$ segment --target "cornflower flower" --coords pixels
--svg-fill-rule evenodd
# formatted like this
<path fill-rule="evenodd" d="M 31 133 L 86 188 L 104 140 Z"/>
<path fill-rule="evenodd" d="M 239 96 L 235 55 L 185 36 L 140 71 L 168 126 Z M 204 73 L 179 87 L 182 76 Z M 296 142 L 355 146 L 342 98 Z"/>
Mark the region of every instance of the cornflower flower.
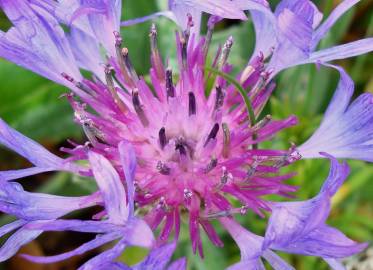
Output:
<path fill-rule="evenodd" d="M 169 1 L 170 11 L 164 14 L 178 22 L 183 30 L 176 35 L 178 79 L 175 84 L 175 71 L 164 65 L 157 43 L 157 31 L 154 24 L 150 30 L 151 54 L 150 87 L 135 70 L 119 33 L 120 15 L 120 1 L 11 1 L 1 0 L 1 5 L 15 26 L 0 37 L 0 55 L 70 88 L 73 93 L 65 95 L 74 109 L 76 122 L 81 124 L 89 143 L 62 150 L 71 155 L 66 164 L 73 164 L 77 160 L 89 160 L 92 168 L 84 174 L 93 174 L 98 182 L 107 187 L 103 180 L 124 178 L 126 182 L 113 181 L 108 193 L 102 192 L 108 220 L 120 225 L 128 219 L 117 207 L 122 196 L 117 196 L 115 209 L 110 206 L 108 196 L 117 187 L 130 198 L 128 211 L 133 212 L 134 201 L 150 228 L 154 230 L 161 226 L 158 242 L 166 242 L 174 231 L 175 239 L 179 236 L 181 215 L 187 215 L 193 251 L 203 254 L 200 232 L 202 228 L 216 246 L 223 246 L 222 242 L 211 224 L 211 220 L 218 220 L 234 238 L 241 249 L 243 262 L 233 268 L 240 269 L 249 265 L 254 269 L 261 269 L 260 256 L 264 256 L 276 269 L 292 269 L 270 249 L 322 256 L 337 270 L 339 266 L 336 259 L 359 252 L 365 245 L 356 244 L 334 229 L 325 228 L 336 235 L 328 245 L 352 247 L 345 253 L 335 249 L 329 254 L 294 249 L 294 245 L 323 245 L 311 241 L 318 233 L 324 233 L 324 223 L 330 209 L 326 206 L 317 222 L 310 221 L 315 211 L 304 211 L 311 205 L 328 205 L 336 190 L 329 182 L 341 184 L 347 174 L 345 165 L 341 166 L 331 157 L 332 163 L 331 173 L 319 195 L 307 203 L 274 203 L 263 199 L 263 195 L 274 194 L 287 197 L 297 189 L 283 182 L 294 174 L 280 175 L 280 169 L 303 157 L 316 157 L 328 144 L 328 139 L 343 136 L 339 145 L 326 150 L 330 155 L 345 147 L 353 140 L 363 147 L 371 148 L 369 136 L 371 127 L 368 120 L 352 130 L 347 122 L 331 136 L 316 136 L 299 148 L 292 144 L 287 150 L 258 149 L 258 144 L 271 139 L 278 132 L 298 123 L 295 115 L 279 121 L 269 116 L 259 118 L 263 109 L 275 87 L 272 78 L 278 72 L 291 66 L 306 63 L 324 63 L 336 59 L 350 57 L 370 51 L 373 47 L 371 38 L 315 52 L 316 45 L 340 16 L 358 1 L 343 1 L 325 22 L 316 29 L 321 20 L 320 13 L 312 2 L 304 0 L 281 2 L 273 14 L 265 1 L 183 1 L 179 0 Z M 206 69 L 208 53 L 215 23 L 223 17 L 245 19 L 243 10 L 250 10 L 257 35 L 256 48 L 253 55 L 236 79 L 226 75 L 233 68 L 228 62 L 234 41 L 231 36 L 217 53 L 211 67 Z M 348 105 L 351 91 L 343 91 L 346 87 L 351 89 L 351 80 L 341 68 L 336 67 L 341 75 L 340 83 L 319 133 L 325 132 L 329 117 L 349 117 Z M 234 220 L 234 215 L 245 215 L 249 209 L 262 216 L 264 211 L 272 211 L 266 235 L 262 238 L 242 229 Z M 57 220 L 28 226 L 30 230 L 88 230 L 89 226 L 72 226 L 67 222 Z M 49 166 L 33 162 L 36 167 L 26 171 L 1 173 L 7 181 L 38 172 L 61 168 L 60 164 Z M 202 11 L 211 14 L 206 37 L 198 36 Z M 118 247 L 107 257 L 110 261 L 99 262 L 99 266 L 126 267 L 112 262 L 122 249 Z M 371 103 L 366 102 L 353 106 L 354 118 L 371 109 Z M 137 169 L 125 167 L 128 149 L 133 149 L 132 162 L 137 164 Z M 94 75 L 91 81 L 82 77 L 78 68 L 89 69 Z M 102 175 L 98 160 L 104 160 L 106 169 L 111 166 L 109 175 Z M 107 230 L 122 231 L 97 225 L 94 232 L 110 234 Z M 250 239 L 254 246 L 243 245 L 238 234 Z M 64 34 L 59 23 L 70 25 L 70 34 Z M 286 232 L 281 228 L 288 220 L 295 220 Z M 345 104 L 343 112 L 335 106 L 342 98 Z M 144 21 L 156 15 L 124 23 L 123 25 Z M 100 47 L 106 48 L 106 59 L 99 55 Z M 45 263 L 49 259 L 28 258 Z M 351 154 L 338 157 L 362 158 Z M 317 140 L 317 147 L 306 147 Z M 309 222 L 308 229 L 299 229 Z M 347 129 L 352 135 L 344 137 Z"/>

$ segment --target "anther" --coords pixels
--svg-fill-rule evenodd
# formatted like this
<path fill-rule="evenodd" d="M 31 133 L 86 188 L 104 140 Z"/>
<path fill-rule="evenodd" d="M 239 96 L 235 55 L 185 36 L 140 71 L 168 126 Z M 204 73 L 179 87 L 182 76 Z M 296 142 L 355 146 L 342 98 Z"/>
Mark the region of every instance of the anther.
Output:
<path fill-rule="evenodd" d="M 139 80 L 139 78 L 135 70 L 129 57 L 129 53 L 128 48 L 124 48 L 121 50 L 121 54 L 124 60 L 124 63 L 129 74 L 130 74 L 131 78 L 135 85 Z"/>
<path fill-rule="evenodd" d="M 193 195 L 193 192 L 190 190 L 185 188 L 183 191 L 184 195 L 185 200 L 186 199 L 190 199 Z"/>
<path fill-rule="evenodd" d="M 132 100 L 134 108 L 140 120 L 144 127 L 147 127 L 149 124 L 149 122 L 147 118 L 140 102 L 138 91 L 137 89 L 134 89 L 132 93 Z"/>
<path fill-rule="evenodd" d="M 135 87 L 135 85 L 132 79 L 127 70 L 123 55 L 122 54 L 122 48 L 121 50 L 122 42 L 122 38 L 119 33 L 120 32 L 115 31 L 114 34 L 115 38 L 115 42 L 116 54 L 119 66 L 122 74 L 126 83 L 130 85 L 131 87 Z"/>
<path fill-rule="evenodd" d="M 247 206 L 241 206 L 240 210 L 240 214 L 243 215 L 245 215 L 247 212 L 249 207 Z"/>
<path fill-rule="evenodd" d="M 175 89 L 173 83 L 172 76 L 172 72 L 171 68 L 167 68 L 166 73 L 166 89 L 167 97 L 175 97 Z"/>
<path fill-rule="evenodd" d="M 253 127 L 254 131 L 257 131 L 264 127 L 272 120 L 272 116 L 271 115 L 267 115 L 262 119 Z"/>
<path fill-rule="evenodd" d="M 217 85 L 215 89 L 216 91 L 216 96 L 214 109 L 216 110 L 220 109 L 223 105 L 225 96 L 225 94 L 222 89 L 221 86 Z"/>
<path fill-rule="evenodd" d="M 249 65 L 243 70 L 243 71 L 240 78 L 240 84 L 242 84 L 255 72 L 255 68 L 253 66 Z"/>
<path fill-rule="evenodd" d="M 225 43 L 223 47 L 222 55 L 221 56 L 218 63 L 218 69 L 221 70 L 223 68 L 227 61 L 232 47 L 233 45 L 233 38 L 231 35 Z"/>
<path fill-rule="evenodd" d="M 171 170 L 166 164 L 161 161 L 158 161 L 157 166 L 156 164 L 156 168 L 161 174 L 165 175 L 169 175 Z"/>
<path fill-rule="evenodd" d="M 175 147 L 175 150 L 179 151 L 180 155 L 185 156 L 186 156 L 186 153 L 187 155 L 186 149 L 183 143 L 182 142 L 178 142 Z"/>
<path fill-rule="evenodd" d="M 205 147 L 208 144 L 210 140 L 215 139 L 219 130 L 219 124 L 217 123 L 215 123 L 207 138 L 207 139 L 204 145 Z"/>
<path fill-rule="evenodd" d="M 183 36 L 185 40 L 185 43 L 188 44 L 190 36 L 191 29 L 194 25 L 193 19 L 190 13 L 188 13 L 187 16 L 187 27 L 185 31 L 183 32 Z"/>
<path fill-rule="evenodd" d="M 93 146 L 97 145 L 98 141 L 97 138 L 104 140 L 103 139 L 103 134 L 96 128 L 95 128 L 90 120 L 86 119 L 87 120 L 84 120 L 82 125 L 83 129 L 84 132 L 90 142 Z"/>
<path fill-rule="evenodd" d="M 211 42 L 213 34 L 215 23 L 214 19 L 212 18 L 217 18 L 214 16 L 212 17 L 210 17 L 208 25 L 207 34 L 206 32 L 205 41 L 203 47 L 203 51 L 204 59 L 206 59 Z"/>
<path fill-rule="evenodd" d="M 93 91 L 84 84 L 81 82 L 75 80 L 75 79 L 64 72 L 61 73 L 61 74 L 63 78 L 64 78 L 75 85 L 78 88 L 89 94 L 93 94 Z"/>
<path fill-rule="evenodd" d="M 181 49 L 182 65 L 184 70 L 186 70 L 187 66 L 187 39 L 185 37 L 181 37 L 180 41 L 181 45 Z"/>
<path fill-rule="evenodd" d="M 223 173 L 220 179 L 220 182 L 221 186 L 227 184 L 229 180 L 232 180 L 233 178 L 232 174 L 228 172 L 229 171 L 225 168 L 227 167 L 223 167 L 222 169 Z"/>
<path fill-rule="evenodd" d="M 157 34 L 157 30 L 155 24 L 152 24 L 151 29 L 149 34 L 150 40 L 151 50 L 151 54 L 152 62 L 154 66 L 157 75 L 163 82 L 165 78 L 164 68 L 160 54 L 158 48 Z"/>
<path fill-rule="evenodd" d="M 193 92 L 189 92 L 188 97 L 189 95 L 189 116 L 197 114 L 196 113 L 196 100 L 195 96 Z"/>
<path fill-rule="evenodd" d="M 212 170 L 217 166 L 218 162 L 217 158 L 212 158 L 204 170 L 205 175 L 206 174 L 210 172 Z"/>
<path fill-rule="evenodd" d="M 230 151 L 231 137 L 229 128 L 227 124 L 228 123 L 222 123 L 223 135 L 223 149 L 222 153 L 223 157 L 227 158 L 229 155 Z"/>
<path fill-rule="evenodd" d="M 164 148 L 167 143 L 167 139 L 165 129 L 163 126 L 159 131 L 159 142 L 162 149 Z"/>
<path fill-rule="evenodd" d="M 115 88 L 113 79 L 112 75 L 113 69 L 108 65 L 106 65 L 105 70 L 105 77 L 107 86 L 111 94 L 114 101 L 117 105 L 120 110 L 124 113 L 126 113 L 128 110 L 127 106 L 125 105 L 118 95 L 117 91 Z"/>

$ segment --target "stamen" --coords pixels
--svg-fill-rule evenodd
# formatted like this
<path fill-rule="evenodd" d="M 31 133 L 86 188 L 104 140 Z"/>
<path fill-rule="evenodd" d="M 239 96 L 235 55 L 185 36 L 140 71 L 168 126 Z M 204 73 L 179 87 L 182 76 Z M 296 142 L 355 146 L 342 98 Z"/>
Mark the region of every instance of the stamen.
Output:
<path fill-rule="evenodd" d="M 182 65 L 184 70 L 188 69 L 187 68 L 187 41 L 185 37 L 183 37 L 180 39 L 181 47 Z"/>
<path fill-rule="evenodd" d="M 164 149 L 164 148 L 167 143 L 167 139 L 165 131 L 165 129 L 163 126 L 159 131 L 159 142 L 162 149 Z"/>
<path fill-rule="evenodd" d="M 233 38 L 231 35 L 225 43 L 223 49 L 223 51 L 218 63 L 218 69 L 221 70 L 223 70 L 222 69 L 226 63 L 228 59 L 231 49 L 233 45 Z"/>
<path fill-rule="evenodd" d="M 215 89 L 216 89 L 216 96 L 214 109 L 216 110 L 220 109 L 223 105 L 224 102 L 225 94 L 222 89 L 221 86 L 217 85 Z"/>
<path fill-rule="evenodd" d="M 81 82 L 75 80 L 75 79 L 64 72 L 61 73 L 61 74 L 63 78 L 64 78 L 75 85 L 78 88 L 89 94 L 94 95 L 94 92 L 84 84 Z"/>
<path fill-rule="evenodd" d="M 158 161 L 156 168 L 161 174 L 165 175 L 169 175 L 171 170 L 166 164 L 161 161 Z"/>
<path fill-rule="evenodd" d="M 144 127 L 147 127 L 149 124 L 149 122 L 147 118 L 140 102 L 138 91 L 137 89 L 134 89 L 132 93 L 132 100 L 134 108 L 140 120 Z"/>
<path fill-rule="evenodd" d="M 128 108 L 127 107 L 120 98 L 115 88 L 113 79 L 112 75 L 113 69 L 108 65 L 106 65 L 105 70 L 105 75 L 107 86 L 111 94 L 114 101 L 118 107 L 123 113 L 127 113 L 128 112 Z"/>
<path fill-rule="evenodd" d="M 217 166 L 218 162 L 217 158 L 212 158 L 208 165 L 207 166 L 204 170 L 205 175 L 206 174 L 210 172 L 212 170 Z"/>
<path fill-rule="evenodd" d="M 114 33 L 115 39 L 115 44 L 117 60 L 122 74 L 126 83 L 129 84 L 130 87 L 135 87 L 135 85 L 130 76 L 127 70 L 124 59 L 122 55 L 122 38 L 119 33 L 120 32 L 115 31 Z"/>
<path fill-rule="evenodd" d="M 186 44 L 188 44 L 190 36 L 191 29 L 194 25 L 193 19 L 190 13 L 188 13 L 187 16 L 187 27 L 185 31 L 183 32 L 183 36 L 185 40 Z"/>
<path fill-rule="evenodd" d="M 258 164 L 259 166 L 259 160 L 258 162 L 257 156 L 254 156 L 253 158 L 254 160 L 252 164 L 250 166 L 249 164 L 249 169 L 248 169 L 246 174 L 245 181 L 249 180 L 249 178 L 250 178 L 255 174 Z"/>
<path fill-rule="evenodd" d="M 129 57 L 129 53 L 128 48 L 123 48 L 121 52 L 121 53 L 123 57 L 125 66 L 128 71 L 131 78 L 135 85 L 139 80 L 139 78 L 135 70 Z"/>
<path fill-rule="evenodd" d="M 172 76 L 172 72 L 171 68 L 167 68 L 166 73 L 166 89 L 167 97 L 175 97 L 175 89 L 173 83 Z"/>
<path fill-rule="evenodd" d="M 228 181 L 233 179 L 233 177 L 231 173 L 229 173 L 227 169 L 225 168 L 227 167 L 223 167 L 222 169 L 223 173 L 220 179 L 220 181 L 221 185 L 219 189 L 224 185 L 228 183 Z"/>
<path fill-rule="evenodd" d="M 183 190 L 184 196 L 184 197 L 187 201 L 188 200 L 193 196 L 193 192 L 190 190 L 186 188 Z"/>
<path fill-rule="evenodd" d="M 160 80 L 163 81 L 165 80 L 165 73 L 164 68 L 160 54 L 158 48 L 157 34 L 157 30 L 155 24 L 152 24 L 149 36 L 150 38 L 151 50 L 151 54 L 152 62 L 153 64 L 157 75 Z"/>
<path fill-rule="evenodd" d="M 208 58 L 207 57 L 208 52 L 211 42 L 213 34 L 214 28 L 214 23 L 210 24 L 208 24 L 208 29 L 205 37 L 205 41 L 203 47 L 203 51 L 204 59 Z"/>
<path fill-rule="evenodd" d="M 97 138 L 103 140 L 103 134 L 96 128 L 95 128 L 90 120 L 86 119 L 87 120 L 84 120 L 82 125 L 83 129 L 84 132 L 91 144 L 94 146 L 98 144 L 98 142 Z"/>
<path fill-rule="evenodd" d="M 222 125 L 223 133 L 223 149 L 222 154 L 224 158 L 225 158 L 229 157 L 230 147 L 231 140 L 230 131 L 228 126 L 227 123 L 223 123 Z"/>
<path fill-rule="evenodd" d="M 185 156 L 187 155 L 186 149 L 183 143 L 182 142 L 178 142 L 175 147 L 175 150 L 179 151 L 180 155 Z"/>
<path fill-rule="evenodd" d="M 264 127 L 272 120 L 272 116 L 271 115 L 267 115 L 257 123 L 253 128 L 254 131 L 257 131 Z"/>
<path fill-rule="evenodd" d="M 215 139 L 219 130 L 219 124 L 217 123 L 215 123 L 212 129 L 209 134 L 207 139 L 204 145 L 204 147 L 206 146 L 211 139 Z"/>
<path fill-rule="evenodd" d="M 243 70 L 243 71 L 240 78 L 240 84 L 242 84 L 255 72 L 255 68 L 253 66 L 249 65 Z"/>
<path fill-rule="evenodd" d="M 197 114 L 196 113 L 196 101 L 195 96 L 193 92 L 189 92 L 189 116 Z"/>

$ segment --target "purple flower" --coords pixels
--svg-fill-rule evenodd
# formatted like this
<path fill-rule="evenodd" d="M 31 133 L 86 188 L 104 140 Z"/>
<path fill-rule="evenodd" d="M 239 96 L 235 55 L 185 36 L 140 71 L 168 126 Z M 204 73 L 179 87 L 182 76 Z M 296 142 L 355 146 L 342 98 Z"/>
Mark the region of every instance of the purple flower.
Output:
<path fill-rule="evenodd" d="M 38 222 L 26 227 L 33 230 L 58 231 L 64 231 L 68 230 L 72 231 L 96 233 L 99 234 L 95 239 L 87 243 L 72 251 L 55 256 L 45 257 L 40 257 L 25 255 L 23 256 L 34 262 L 44 263 L 48 263 L 60 261 L 83 253 L 97 247 L 115 240 L 119 240 L 113 248 L 102 253 L 91 259 L 78 269 L 96 269 L 106 264 L 111 263 L 120 255 L 127 246 L 132 245 L 151 247 L 154 241 L 153 234 L 147 224 L 142 220 L 135 217 L 133 211 L 133 195 L 129 191 L 127 196 L 118 174 L 114 168 L 107 159 L 100 155 L 93 152 L 89 152 L 88 156 L 94 176 L 99 187 L 105 206 L 104 220 L 98 221 L 62 220 Z M 128 186 L 130 186 L 136 164 L 133 149 L 128 145 L 124 143 L 119 146 L 123 151 L 124 155 L 121 159 L 125 161 L 122 165 L 125 172 Z"/>
<path fill-rule="evenodd" d="M 5 190 L 9 189 L 4 201 L 20 202 L 14 189 L 19 187 L 8 181 L 24 176 L 51 170 L 65 170 L 95 177 L 104 211 L 99 214 L 104 220 L 62 220 L 57 210 L 51 218 L 46 213 L 44 200 L 40 205 L 42 216 L 28 218 L 9 208 L 21 220 L 4 228 L 4 233 L 23 225 L 26 232 L 59 231 L 67 230 L 96 233 L 98 237 L 73 251 L 50 257 L 26 257 L 31 260 L 44 263 L 62 260 L 115 240 L 117 245 L 86 262 L 80 269 L 130 269 L 125 265 L 113 262 L 128 245 L 154 246 L 152 230 L 160 229 L 156 246 L 148 258 L 133 269 L 165 267 L 176 243 L 162 246 L 172 235 L 178 240 L 182 214 L 187 216 L 193 252 L 203 254 L 200 232 L 202 229 L 216 247 L 223 244 L 210 221 L 215 220 L 221 223 L 236 241 L 242 251 L 242 261 L 231 269 L 263 269 L 262 256 L 277 269 L 292 269 L 271 250 L 278 250 L 321 256 L 337 266 L 336 258 L 347 256 L 363 248 L 325 224 L 331 198 L 347 174 L 346 165 L 339 165 L 333 158 L 331 173 L 319 195 L 306 202 L 272 203 L 263 196 L 273 194 L 288 198 L 297 188 L 284 183 L 295 174 L 281 174 L 280 169 L 298 160 L 300 156 L 296 146 L 292 145 L 289 149 L 258 149 L 257 145 L 273 138 L 279 131 L 297 124 L 297 117 L 290 115 L 287 119 L 275 120 L 269 115 L 259 119 L 261 113 L 275 87 L 271 79 L 279 70 L 302 63 L 329 61 L 370 51 L 372 47 L 369 39 L 325 50 L 314 52 L 316 45 L 335 21 L 356 1 L 344 1 L 320 27 L 316 28 L 321 19 L 320 11 L 309 1 L 282 1 L 273 15 L 265 1 L 209 1 L 179 0 L 169 1 L 170 12 L 162 13 L 178 21 L 184 30 L 176 35 L 177 59 L 178 67 L 177 71 L 165 66 L 157 44 L 157 31 L 154 24 L 150 30 L 151 50 L 150 87 L 134 68 L 127 50 L 119 33 L 120 1 L 35 1 L 0 1 L 1 5 L 15 26 L 0 36 L 0 55 L 70 88 L 73 93 L 65 95 L 75 113 L 75 121 L 81 125 L 88 140 L 84 145 L 73 144 L 72 148 L 62 148 L 71 156 L 63 161 L 0 122 L 0 142 L 29 159 L 36 166 L 30 169 L 0 173 Z M 228 62 L 234 41 L 231 36 L 217 53 L 209 73 L 205 66 L 215 23 L 224 17 L 245 19 L 243 10 L 250 10 L 257 34 L 257 42 L 254 54 L 235 80 L 226 75 L 234 68 Z M 317 143 L 300 147 L 300 152 L 306 156 L 322 150 L 338 155 L 337 150 L 345 151 L 351 137 L 360 146 L 369 146 L 369 136 L 362 133 L 371 128 L 368 120 L 355 125 L 344 119 L 342 125 L 325 136 L 322 125 L 316 136 Z M 265 238 L 244 231 L 231 217 L 235 215 L 245 215 L 249 209 L 262 216 L 264 211 L 273 211 Z M 351 114 L 332 104 L 325 118 L 332 116 L 333 120 L 352 117 L 357 120 L 364 110 L 361 105 L 352 107 Z M 198 37 L 201 12 L 212 14 L 206 37 Z M 350 83 L 344 74 L 334 100 L 349 102 L 340 90 Z M 345 144 L 337 145 L 338 149 L 326 148 L 324 138 L 343 139 Z M 82 78 L 79 67 L 94 72 L 91 80 Z M 90 168 L 79 167 L 73 162 L 79 160 L 89 161 Z M 68 24 L 71 33 L 65 35 L 59 23 Z M 135 203 L 143 214 L 143 220 L 134 215 Z M 317 237 L 329 232 L 333 237 L 322 242 Z M 173 268 L 185 268 L 185 261 L 178 261 Z M 103 59 L 98 52 L 101 46 L 107 50 Z M 25 200 L 32 200 L 35 196 L 27 194 Z M 32 237 L 22 239 L 20 245 Z M 22 223 L 24 219 L 33 221 Z"/>
<path fill-rule="evenodd" d="M 332 198 L 349 174 L 349 167 L 345 162 L 340 163 L 333 157 L 324 153 L 323 155 L 331 160 L 331 168 L 329 174 L 318 195 L 309 200 L 300 202 L 287 202 L 275 203 L 272 207 L 272 212 L 267 229 L 263 245 L 263 249 L 269 248 L 292 253 L 322 257 L 335 269 L 340 269 L 335 265 L 338 265 L 338 259 L 353 255 L 361 251 L 366 248 L 367 244 L 359 244 L 351 240 L 338 230 L 325 224 L 330 212 L 330 202 Z"/>
<path fill-rule="evenodd" d="M 359 244 L 346 237 L 343 233 L 336 229 L 325 224 L 330 212 L 330 202 L 332 197 L 337 191 L 344 181 L 349 173 L 349 168 L 346 163 L 340 163 L 330 155 L 322 154 L 331 160 L 331 167 L 329 175 L 317 196 L 307 201 L 273 203 L 271 206 L 272 212 L 264 238 L 251 233 L 231 219 L 226 218 L 222 219 L 222 223 L 229 232 L 238 245 L 241 251 L 241 261 L 228 269 L 264 269 L 260 257 L 266 259 L 276 270 L 285 269 L 294 269 L 270 250 L 276 250 L 288 253 L 316 256 L 321 257 L 334 269 L 342 269 L 342 265 L 338 260 L 360 252 L 367 247 L 367 243 Z"/>
<path fill-rule="evenodd" d="M 373 162 L 373 95 L 370 93 L 365 93 L 359 96 L 352 102 L 350 101 L 354 91 L 354 85 L 351 79 L 342 68 L 333 66 L 339 71 L 341 79 L 334 95 L 325 113 L 324 118 L 319 127 L 307 141 L 298 148 L 303 158 L 317 158 L 322 157 L 319 152 L 326 152 L 338 158 L 345 158 L 358 159 Z"/>
<path fill-rule="evenodd" d="M 268 68 L 273 69 L 273 76 L 278 72 L 289 67 L 308 63 L 329 62 L 333 60 L 347 58 L 369 52 L 373 50 L 373 38 L 368 38 L 345 44 L 329 48 L 316 51 L 317 46 L 330 29 L 340 17 L 360 0 L 345 0 L 338 6 L 335 9 L 324 22 L 320 23 L 322 19 L 322 14 L 312 2 L 308 0 L 283 0 L 277 6 L 274 14 L 266 13 L 251 12 L 253 16 L 253 20 L 257 36 L 255 55 L 261 51 L 266 56 L 272 55 Z"/>
<path fill-rule="evenodd" d="M 153 19 L 159 16 L 164 16 L 174 21 L 183 29 L 187 29 L 188 23 L 188 16 L 192 16 L 194 25 L 192 31 L 198 36 L 200 29 L 202 12 L 204 12 L 219 17 L 224 18 L 246 20 L 247 18 L 244 11 L 249 6 L 259 6 L 255 0 L 183 0 L 168 0 L 168 10 L 155 13 L 151 15 L 122 22 L 121 26 L 127 26 Z M 266 4 L 265 0 L 259 1 Z"/>
<path fill-rule="evenodd" d="M 0 144 L 1 144 L 18 153 L 35 165 L 35 167 L 27 168 L 27 169 L 3 171 L 0 172 L 0 183 L 32 175 L 43 172 L 54 171 L 84 172 L 84 168 L 73 163 L 58 157 L 47 150 L 42 146 L 34 141 L 26 137 L 10 127 L 0 118 Z"/>
<path fill-rule="evenodd" d="M 12 129 L 1 120 L 0 137 L 0 143 L 22 155 L 37 166 L 32 168 L 23 170 L 0 172 L 0 211 L 19 218 L 17 220 L 0 228 L 0 237 L 16 230 L 0 249 L 0 261 L 4 261 L 15 255 L 19 248 L 38 237 L 44 231 L 61 231 L 69 230 L 94 233 L 98 234 L 97 238 L 73 251 L 50 257 L 42 258 L 24 255 L 27 259 L 45 263 L 63 260 L 117 239 L 121 239 L 114 248 L 101 254 L 87 262 L 81 269 L 90 269 L 112 261 L 119 256 L 125 247 L 129 245 L 138 245 L 146 247 L 151 247 L 153 243 L 153 234 L 144 221 L 135 217 L 133 211 L 133 188 L 130 188 L 136 165 L 134 153 L 130 145 L 123 143 L 118 146 L 122 154 L 121 158 L 128 185 L 128 197 L 118 174 L 106 158 L 93 152 L 88 153 L 91 169 L 101 192 L 87 196 L 79 197 L 66 197 L 26 192 L 19 183 L 10 181 L 26 176 L 52 170 L 68 170 L 79 172 L 76 168 L 80 168 L 72 163 L 68 163 L 49 152 L 40 145 Z M 101 204 L 103 200 L 105 211 L 102 215 L 108 219 L 101 221 L 64 220 L 59 218 L 73 211 Z"/>

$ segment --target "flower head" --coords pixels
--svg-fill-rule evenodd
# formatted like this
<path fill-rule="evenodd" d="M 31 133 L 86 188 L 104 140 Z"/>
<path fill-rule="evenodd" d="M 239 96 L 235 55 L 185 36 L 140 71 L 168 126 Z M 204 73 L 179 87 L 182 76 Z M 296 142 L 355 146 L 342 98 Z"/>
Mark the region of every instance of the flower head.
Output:
<path fill-rule="evenodd" d="M 182 215 L 187 216 L 193 251 L 203 254 L 200 232 L 202 228 L 217 247 L 223 245 L 210 220 L 216 220 L 221 223 L 236 241 L 241 250 L 243 260 L 231 269 L 241 269 L 249 266 L 253 269 L 262 269 L 261 255 L 277 269 L 292 269 L 273 250 L 320 256 L 337 266 L 335 259 L 360 251 L 364 246 L 353 242 L 336 230 L 324 224 L 330 210 L 330 200 L 347 174 L 346 166 L 329 157 L 332 161 L 331 173 L 318 196 L 306 202 L 274 203 L 265 199 L 265 195 L 273 194 L 286 197 L 298 189 L 283 182 L 294 174 L 281 174 L 280 169 L 301 158 L 296 145 L 291 145 L 288 150 L 258 149 L 259 143 L 269 140 L 282 130 L 298 123 L 294 115 L 282 120 L 275 120 L 269 115 L 262 117 L 261 113 L 275 87 L 271 80 L 276 73 L 285 68 L 304 63 L 325 62 L 366 52 L 372 50 L 371 38 L 314 53 L 317 44 L 334 22 L 351 6 L 358 2 L 346 0 L 320 25 L 321 14 L 313 3 L 307 0 L 282 1 L 273 14 L 266 1 L 232 0 L 211 1 L 177 0 L 169 1 L 170 12 L 163 13 L 178 22 L 183 28 L 176 35 L 177 60 L 178 68 L 167 67 L 161 56 L 157 41 L 157 30 L 154 24 L 150 30 L 151 66 L 148 81 L 139 75 L 132 64 L 129 50 L 124 45 L 119 29 L 121 1 L 44 1 L 0 0 L 0 4 L 15 26 L 0 36 L 0 55 L 70 88 L 73 93 L 65 95 L 74 110 L 75 121 L 82 126 L 88 141 L 82 145 L 72 143 L 72 148 L 62 148 L 71 156 L 66 160 L 60 159 L 0 122 L 0 142 L 29 159 L 36 166 L 30 169 L 0 173 L 1 180 L 4 190 L 2 208 L 7 213 L 16 215 L 19 220 L 2 228 L 0 235 L 21 227 L 28 235 L 7 241 L 18 248 L 44 231 L 70 230 L 98 234 L 95 239 L 70 252 L 50 257 L 26 257 L 31 260 L 44 263 L 62 260 L 115 240 L 115 246 L 88 261 L 79 269 L 130 269 L 125 265 L 113 262 L 128 245 L 155 246 L 152 231 L 161 227 L 157 244 L 146 260 L 131 269 L 147 267 L 165 267 L 176 243 L 162 245 L 173 235 L 178 239 Z M 351 83 L 346 75 L 341 73 L 341 83 L 334 99 L 345 101 L 343 112 L 333 102 L 321 127 L 308 144 L 299 148 L 307 157 L 326 150 L 334 154 L 346 150 L 346 142 L 356 135 L 358 146 L 369 145 L 369 136 L 364 136 L 362 131 L 370 130 L 370 123 L 362 121 L 352 125 L 344 117 L 358 119 L 361 113 L 370 111 L 359 103 L 346 110 L 349 98 L 341 94 L 341 88 Z M 10 181 L 25 176 L 50 170 L 65 170 L 95 178 L 100 191 L 90 196 L 87 204 L 81 203 L 80 199 L 52 197 L 26 193 Z M 251 12 L 257 36 L 256 50 L 248 63 L 235 78 L 228 75 L 232 69 L 228 59 L 234 43 L 231 36 L 218 51 L 209 67 L 207 59 L 214 26 L 222 17 L 245 19 L 244 9 Z M 264 211 L 272 212 L 266 235 L 261 237 L 245 231 L 232 219 L 236 215 L 245 215 L 249 209 L 262 216 Z M 60 219 L 66 212 L 100 203 L 105 209 L 98 215 L 102 220 L 81 221 Z M 211 14 L 206 37 L 198 36 L 202 11 Z M 328 118 L 341 119 L 342 125 L 325 136 L 325 126 L 332 124 Z M 21 212 L 25 202 L 32 202 L 42 211 L 36 215 L 28 206 Z M 59 205 L 67 200 L 66 205 L 55 211 L 47 205 L 53 199 Z M 87 69 L 93 73 L 92 79 L 83 78 L 78 68 Z M 324 138 L 337 138 L 334 146 L 326 149 Z M 88 160 L 90 167 L 78 166 L 74 161 Z M 170 267 L 185 268 L 185 261 L 179 261 Z M 333 238 L 323 241 L 316 239 L 328 233 Z M 66 35 L 59 23 L 68 25 L 70 31 Z M 362 158 L 348 153 L 340 156 Z M 14 254 L 15 248 L 10 251 L 6 258 Z M 140 22 L 150 17 L 129 22 Z M 365 126 L 356 132 L 361 123 Z M 99 53 L 103 47 L 105 56 Z M 135 207 L 139 214 L 135 216 Z"/>

